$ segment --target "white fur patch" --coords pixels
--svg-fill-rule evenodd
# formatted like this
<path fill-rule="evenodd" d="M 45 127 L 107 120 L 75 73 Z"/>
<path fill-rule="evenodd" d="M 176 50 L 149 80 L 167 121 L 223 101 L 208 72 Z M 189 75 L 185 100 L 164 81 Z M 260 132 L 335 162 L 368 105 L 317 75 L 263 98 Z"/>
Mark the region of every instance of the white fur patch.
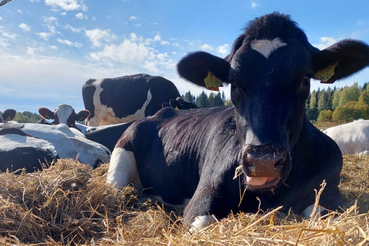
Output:
<path fill-rule="evenodd" d="M 287 45 L 287 44 L 283 42 L 280 38 L 275 38 L 272 40 L 265 40 L 267 39 L 259 40 L 254 40 L 251 45 L 251 48 L 256 51 L 263 55 L 264 57 L 268 59 L 268 58 L 271 53 L 279 48 L 284 46 Z"/>
<path fill-rule="evenodd" d="M 69 127 L 64 124 L 52 125 L 25 123 L 23 128 L 21 130 L 26 133 L 35 137 L 46 140 L 54 146 L 60 158 L 70 158 L 77 159 L 82 163 L 88 164 L 94 166 L 97 159 L 101 160 L 103 162 L 109 162 L 110 155 L 110 151 L 103 145 L 85 138 L 84 135 L 77 130 Z"/>
<path fill-rule="evenodd" d="M 321 214 L 320 213 L 325 211 L 326 210 L 322 207 L 318 205 L 318 207 L 316 211 L 315 210 L 315 214 L 312 214 L 314 206 L 314 204 L 313 204 L 309 206 L 305 209 L 304 208 L 303 212 L 300 214 L 306 218 L 314 218 L 317 214 Z"/>
<path fill-rule="evenodd" d="M 211 224 L 216 222 L 216 219 L 211 215 L 205 215 L 203 216 L 197 216 L 192 224 L 191 223 L 190 233 L 193 233 L 199 231 L 204 228 L 210 225 Z"/>
<path fill-rule="evenodd" d="M 71 114 L 72 114 L 74 110 L 70 105 L 64 104 L 60 104 L 62 105 L 58 105 L 54 112 L 54 114 L 58 117 L 59 121 L 59 123 L 67 124 L 67 121 Z"/>
<path fill-rule="evenodd" d="M 40 149 L 44 150 L 48 150 L 52 153 L 54 157 L 58 154 L 54 147 L 51 143 L 45 140 L 27 136 L 23 136 L 16 134 L 6 134 L 4 135 L 0 135 L 0 149 L 3 151 L 10 151 L 17 148 L 23 148 L 28 147 Z"/>
<path fill-rule="evenodd" d="M 145 118 L 145 111 L 152 98 L 150 89 L 147 94 L 147 98 L 141 109 L 138 109 L 134 114 L 124 117 L 120 118 L 116 116 L 113 109 L 101 104 L 100 94 L 103 90 L 101 87 L 101 83 L 104 79 L 99 79 L 101 80 L 97 80 L 93 83 L 96 88 L 93 97 L 94 112 L 94 116 L 88 120 L 88 126 L 99 126 L 111 124 L 126 123 L 136 120 L 140 119 Z M 127 105 L 122 105 L 123 108 Z"/>
<path fill-rule="evenodd" d="M 142 186 L 141 185 L 134 154 L 132 151 L 128 151 L 122 148 L 115 148 L 112 153 L 110 161 L 109 168 L 107 176 L 107 184 L 114 184 L 118 188 L 125 186 L 131 181 L 138 185 Z"/>

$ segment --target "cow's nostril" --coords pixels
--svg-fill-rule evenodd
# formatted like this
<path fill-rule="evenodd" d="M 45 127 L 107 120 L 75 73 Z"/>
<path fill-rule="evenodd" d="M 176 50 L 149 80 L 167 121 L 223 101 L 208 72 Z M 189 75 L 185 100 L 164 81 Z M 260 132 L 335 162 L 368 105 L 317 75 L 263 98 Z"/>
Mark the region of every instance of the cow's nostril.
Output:
<path fill-rule="evenodd" d="M 244 162 L 243 164 L 247 175 L 251 177 L 279 177 L 287 162 L 288 155 L 287 151 L 281 148 L 276 148 L 270 145 L 263 145 L 261 146 L 249 146 L 245 149 L 244 156 Z"/>

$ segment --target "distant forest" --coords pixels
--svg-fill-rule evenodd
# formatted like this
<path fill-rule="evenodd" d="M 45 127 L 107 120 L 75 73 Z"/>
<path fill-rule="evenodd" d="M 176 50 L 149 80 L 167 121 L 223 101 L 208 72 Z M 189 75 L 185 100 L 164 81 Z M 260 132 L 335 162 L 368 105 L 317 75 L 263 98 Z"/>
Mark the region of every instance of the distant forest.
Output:
<path fill-rule="evenodd" d="M 312 91 L 306 102 L 306 112 L 309 119 L 312 123 L 317 123 L 330 122 L 336 124 L 340 124 L 352 121 L 356 119 L 369 119 L 369 81 L 362 86 L 359 86 L 357 82 L 352 85 L 341 88 L 331 88 L 320 90 L 320 89 Z M 224 93 L 216 92 L 218 93 L 211 92 L 208 96 L 204 91 L 196 97 L 189 91 L 181 96 L 186 100 L 196 103 L 197 106 L 203 108 L 207 107 L 226 106 L 232 106 L 232 102 L 230 100 L 226 100 Z M 24 123 L 28 122 L 33 123 L 37 123 L 41 118 L 38 114 L 25 111 L 23 112 L 17 112 L 16 117 L 13 119 L 18 122 Z"/>
<path fill-rule="evenodd" d="M 306 112 L 309 119 L 312 123 L 328 122 L 332 122 L 336 124 L 340 124 L 352 121 L 358 119 L 369 119 L 369 86 L 367 81 L 362 87 L 355 83 L 351 86 L 347 86 L 342 88 L 331 88 L 321 90 L 313 91 L 309 96 L 306 103 Z"/>
<path fill-rule="evenodd" d="M 369 81 L 362 86 L 362 87 L 355 83 L 351 86 L 347 86 L 342 88 L 331 88 L 320 90 L 320 89 L 312 91 L 306 102 L 306 112 L 309 119 L 312 123 L 330 122 L 336 124 L 340 124 L 352 121 L 356 119 L 369 119 Z M 198 97 L 192 95 L 190 91 L 181 97 L 187 100 L 196 103 L 198 107 L 210 107 L 226 105 L 227 106 L 231 106 L 233 102 L 225 99 L 224 93 L 212 93 L 208 96 L 203 91 Z"/>

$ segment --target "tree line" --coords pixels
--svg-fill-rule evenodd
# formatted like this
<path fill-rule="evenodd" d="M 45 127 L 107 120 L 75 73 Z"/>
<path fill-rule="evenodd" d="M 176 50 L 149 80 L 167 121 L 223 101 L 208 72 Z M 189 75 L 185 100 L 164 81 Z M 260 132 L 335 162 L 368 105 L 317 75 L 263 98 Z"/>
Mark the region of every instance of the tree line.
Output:
<path fill-rule="evenodd" d="M 369 119 L 369 87 L 367 81 L 363 86 L 359 86 L 357 82 L 352 85 L 341 88 L 331 88 L 320 90 L 320 89 L 312 91 L 306 102 L 306 112 L 310 121 L 315 122 L 333 122 L 339 124 L 349 122 L 358 119 Z"/>
<path fill-rule="evenodd" d="M 218 92 L 217 93 L 211 92 L 208 96 L 204 91 L 197 96 L 197 97 L 194 95 L 189 91 L 182 95 L 182 98 L 186 100 L 194 103 L 200 108 L 212 107 L 223 106 L 231 106 L 232 104 L 231 100 L 227 100 L 223 91 L 222 93 Z"/>
<path fill-rule="evenodd" d="M 333 88 L 313 90 L 310 94 L 306 102 L 306 112 L 309 119 L 312 123 L 331 122 L 338 124 L 349 122 L 358 119 L 369 119 L 369 81 L 360 86 L 356 82 L 352 86 L 348 86 L 341 88 Z M 224 92 L 210 93 L 208 96 L 204 91 L 197 96 L 196 96 L 189 91 L 181 96 L 186 100 L 194 103 L 201 108 L 223 106 L 232 106 L 232 102 L 226 99 Z M 42 118 L 36 113 L 32 113 L 28 111 L 18 112 L 17 113 L 13 121 L 24 123 L 36 123 Z"/>
<path fill-rule="evenodd" d="M 22 112 L 17 112 L 15 117 L 14 117 L 13 121 L 16 121 L 20 123 L 37 123 L 39 122 L 41 118 L 39 114 L 30 112 L 28 111 L 24 111 Z"/>

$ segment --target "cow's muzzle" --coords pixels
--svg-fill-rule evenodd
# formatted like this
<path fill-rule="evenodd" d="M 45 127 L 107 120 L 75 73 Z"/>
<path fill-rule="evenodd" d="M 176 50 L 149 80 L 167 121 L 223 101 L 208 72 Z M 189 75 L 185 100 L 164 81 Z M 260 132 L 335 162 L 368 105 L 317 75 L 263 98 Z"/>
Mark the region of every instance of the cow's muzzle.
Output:
<path fill-rule="evenodd" d="M 242 159 L 242 168 L 243 172 L 246 176 L 245 181 L 247 184 L 249 189 L 254 190 L 266 189 L 271 188 L 277 185 L 280 181 L 285 179 L 290 170 L 290 157 L 288 151 L 284 148 L 278 146 L 270 145 L 261 145 L 259 146 L 247 145 L 243 148 Z"/>

